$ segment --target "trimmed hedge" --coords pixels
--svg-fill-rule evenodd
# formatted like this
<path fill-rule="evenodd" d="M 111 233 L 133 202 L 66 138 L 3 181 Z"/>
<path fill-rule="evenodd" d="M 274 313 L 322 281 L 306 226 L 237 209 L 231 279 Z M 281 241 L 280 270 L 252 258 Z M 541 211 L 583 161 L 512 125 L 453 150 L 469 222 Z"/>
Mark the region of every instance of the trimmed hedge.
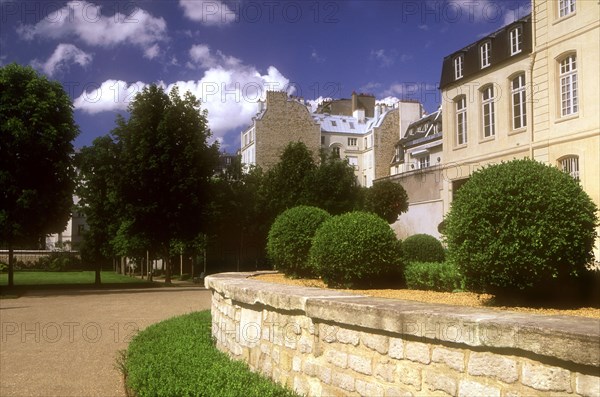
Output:
<path fill-rule="evenodd" d="M 214 346 L 211 334 L 211 320 L 210 311 L 203 311 L 177 317 L 152 325 L 141 332 L 131 341 L 120 365 L 126 376 L 126 385 L 140 397 L 161 396 L 167 397 L 178 396 L 222 396 L 226 397 L 251 396 L 297 396 L 295 393 L 250 370 L 244 362 L 232 360 Z"/>
<path fill-rule="evenodd" d="M 400 251 L 400 244 L 390 226 L 381 218 L 375 214 L 362 212 L 352 212 L 334 217 L 323 223 L 316 233 L 309 254 L 309 262 L 314 266 L 325 283 L 330 287 L 361 288 L 375 286 L 383 280 L 389 281 L 392 275 L 401 274 L 402 266 Z"/>
<path fill-rule="evenodd" d="M 409 289 L 425 290 L 449 292 L 463 289 L 463 279 L 455 265 L 448 262 L 413 262 L 406 265 L 404 273 L 406 284 Z"/>
<path fill-rule="evenodd" d="M 305 206 L 298 206 L 285 211 L 277 217 L 270 229 L 268 236 L 267 247 L 267 254 L 272 261 L 276 269 L 291 277 L 316 277 L 316 271 L 308 262 L 308 254 L 312 244 L 312 240 L 316 231 L 322 223 L 331 217 L 327 212 L 317 207 Z"/>
<path fill-rule="evenodd" d="M 564 300 L 573 292 L 579 295 L 580 283 L 587 272 L 586 266 L 593 258 L 592 250 L 596 235 L 595 227 L 598 223 L 596 206 L 577 181 L 555 167 L 526 159 L 488 166 L 472 174 L 470 179 L 457 193 L 445 221 L 445 231 L 450 260 L 456 263 L 461 273 L 465 276 L 467 288 L 479 292 L 492 292 L 499 298 L 516 296 L 540 299 L 554 297 Z"/>
<path fill-rule="evenodd" d="M 428 234 L 415 234 L 417 235 L 410 236 L 405 239 L 402 244 L 402 251 L 405 261 L 410 262 L 443 262 L 445 259 L 445 251 L 440 241 Z"/>

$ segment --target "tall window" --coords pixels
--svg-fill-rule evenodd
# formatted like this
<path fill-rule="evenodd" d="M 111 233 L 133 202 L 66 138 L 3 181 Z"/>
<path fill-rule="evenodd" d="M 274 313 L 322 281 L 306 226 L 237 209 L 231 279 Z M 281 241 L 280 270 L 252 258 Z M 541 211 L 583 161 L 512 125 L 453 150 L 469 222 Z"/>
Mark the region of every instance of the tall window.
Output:
<path fill-rule="evenodd" d="M 481 68 L 484 68 L 490 66 L 491 52 L 491 42 L 487 41 L 480 46 L 480 52 Z"/>
<path fill-rule="evenodd" d="M 525 74 L 520 74 L 512 80 L 512 111 L 513 129 L 518 129 L 526 127 L 526 97 L 525 78 Z"/>
<path fill-rule="evenodd" d="M 576 55 L 570 55 L 562 60 L 560 63 L 560 79 L 561 101 L 561 115 L 566 116 L 578 113 L 578 97 L 577 74 Z"/>
<path fill-rule="evenodd" d="M 579 156 L 572 155 L 564 158 L 560 161 L 560 165 L 563 171 L 567 173 L 571 176 L 576 180 L 579 180 Z"/>
<path fill-rule="evenodd" d="M 522 48 L 522 28 L 523 27 L 519 26 L 511 30 L 510 35 L 511 55 L 514 55 L 521 52 Z"/>
<path fill-rule="evenodd" d="M 464 55 L 459 55 L 454 59 L 454 63 L 455 79 L 459 79 L 463 77 L 463 73 Z"/>
<path fill-rule="evenodd" d="M 357 146 L 357 138 L 348 138 L 347 140 L 348 142 L 348 146 Z"/>
<path fill-rule="evenodd" d="M 493 85 L 489 85 L 482 90 L 482 104 L 483 126 L 483 134 L 484 138 L 491 137 L 495 135 L 495 102 L 494 89 Z"/>
<path fill-rule="evenodd" d="M 418 158 L 418 168 L 421 169 L 426 168 L 430 166 L 430 156 L 429 154 L 425 156 L 423 156 Z"/>
<path fill-rule="evenodd" d="M 336 146 L 335 145 L 332 149 L 333 156 L 337 158 L 340 158 L 340 147 Z"/>
<path fill-rule="evenodd" d="M 569 15 L 575 12 L 576 8 L 576 0 L 559 0 L 558 4 L 559 10 L 559 16 L 562 17 Z"/>
<path fill-rule="evenodd" d="M 466 102 L 466 98 L 467 97 L 463 96 L 455 101 L 456 111 L 456 141 L 457 145 L 462 145 L 467 143 L 467 119 Z"/>

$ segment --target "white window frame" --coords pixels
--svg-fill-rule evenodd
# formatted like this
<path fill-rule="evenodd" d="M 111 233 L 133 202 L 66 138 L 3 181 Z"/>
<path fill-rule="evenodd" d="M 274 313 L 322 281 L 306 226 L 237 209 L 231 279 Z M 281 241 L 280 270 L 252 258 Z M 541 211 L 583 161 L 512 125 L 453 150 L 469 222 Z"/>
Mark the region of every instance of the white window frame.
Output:
<path fill-rule="evenodd" d="M 560 111 L 561 117 L 569 116 L 577 114 L 579 110 L 578 97 L 577 59 L 576 54 L 570 54 L 561 60 L 559 64 L 559 75 L 560 97 Z"/>
<path fill-rule="evenodd" d="M 457 146 L 461 146 L 467 144 L 467 118 L 466 97 L 462 96 L 455 100 L 456 121 L 456 142 Z"/>
<path fill-rule="evenodd" d="M 563 172 L 568 174 L 576 180 L 579 181 L 580 179 L 579 156 L 575 155 L 570 155 L 564 157 L 560 159 L 560 166 Z"/>
<path fill-rule="evenodd" d="M 358 142 L 357 138 L 352 138 L 348 137 L 347 140 L 348 146 L 352 146 L 353 147 L 357 146 Z"/>
<path fill-rule="evenodd" d="M 522 26 L 517 26 L 511 30 L 510 33 L 510 41 L 511 55 L 515 55 L 521 52 L 522 50 L 523 30 Z"/>
<path fill-rule="evenodd" d="M 512 115 L 512 124 L 513 130 L 518 130 L 527 126 L 526 96 L 526 88 L 525 73 L 521 73 L 513 78 L 511 81 Z"/>
<path fill-rule="evenodd" d="M 480 65 L 482 69 L 490 66 L 491 64 L 491 41 L 487 41 L 480 45 Z"/>
<path fill-rule="evenodd" d="M 575 13 L 576 9 L 576 0 L 559 0 L 558 3 L 558 14 L 560 18 L 562 18 L 572 14 Z"/>
<path fill-rule="evenodd" d="M 430 167 L 430 154 L 426 154 L 428 155 L 424 155 L 417 158 L 417 161 L 418 169 L 422 169 Z"/>
<path fill-rule="evenodd" d="M 463 77 L 464 59 L 464 55 L 463 54 L 456 56 L 454 59 L 454 66 L 455 80 L 457 80 Z"/>
<path fill-rule="evenodd" d="M 490 138 L 495 136 L 495 129 L 496 125 L 495 120 L 495 96 L 494 87 L 491 83 L 490 85 L 486 86 L 481 90 L 482 110 L 482 116 L 483 138 Z"/>

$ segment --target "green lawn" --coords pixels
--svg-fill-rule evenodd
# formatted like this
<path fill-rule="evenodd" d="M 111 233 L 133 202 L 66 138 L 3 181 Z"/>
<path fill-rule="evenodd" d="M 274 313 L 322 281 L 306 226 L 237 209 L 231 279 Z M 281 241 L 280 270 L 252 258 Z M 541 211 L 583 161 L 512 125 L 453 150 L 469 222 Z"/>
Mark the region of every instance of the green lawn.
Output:
<path fill-rule="evenodd" d="M 77 284 L 81 285 L 90 284 L 94 284 L 95 274 L 93 271 L 53 272 L 34 271 L 22 272 L 14 272 L 14 282 L 15 286 L 26 285 L 40 285 Z M 101 282 L 104 284 L 120 284 L 143 283 L 147 283 L 147 281 L 132 277 L 120 275 L 110 271 L 103 271 L 101 274 Z M 8 274 L 0 274 L 0 286 L 6 286 L 8 283 Z"/>

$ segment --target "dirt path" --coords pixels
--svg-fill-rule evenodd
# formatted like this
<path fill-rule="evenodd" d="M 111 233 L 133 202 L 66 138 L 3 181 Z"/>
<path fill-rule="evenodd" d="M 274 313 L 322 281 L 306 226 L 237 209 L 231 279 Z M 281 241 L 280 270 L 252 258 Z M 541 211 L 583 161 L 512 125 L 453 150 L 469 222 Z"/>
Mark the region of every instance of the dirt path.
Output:
<path fill-rule="evenodd" d="M 210 309 L 210 292 L 198 287 L 181 287 L 142 290 L 70 291 L 35 291 L 16 299 L 0 299 L 0 396 L 45 396 L 76 397 L 93 396 L 112 397 L 125 395 L 120 374 L 115 368 L 115 362 L 118 351 L 125 348 L 132 335 L 151 324 L 178 315 L 200 310 Z"/>

